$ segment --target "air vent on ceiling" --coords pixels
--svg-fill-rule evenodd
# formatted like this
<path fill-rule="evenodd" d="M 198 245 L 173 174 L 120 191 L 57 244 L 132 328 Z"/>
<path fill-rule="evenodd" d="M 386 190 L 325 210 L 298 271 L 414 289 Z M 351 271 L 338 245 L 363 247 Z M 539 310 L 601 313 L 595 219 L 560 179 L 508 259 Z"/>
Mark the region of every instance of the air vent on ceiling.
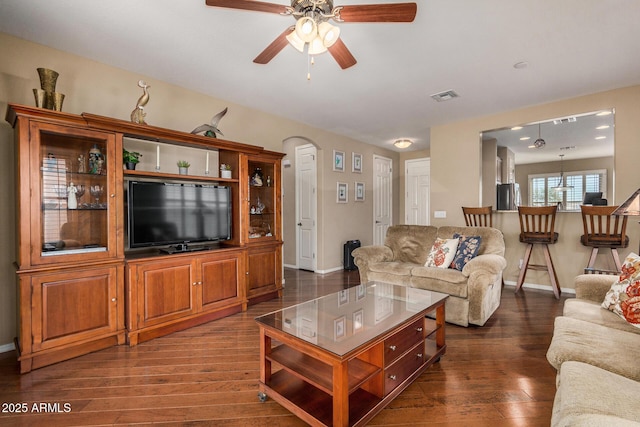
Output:
<path fill-rule="evenodd" d="M 456 98 L 460 96 L 454 91 L 452 90 L 448 90 L 443 92 L 442 92 L 431 95 L 431 99 L 432 98 L 438 102 L 441 102 Z"/>
<path fill-rule="evenodd" d="M 576 122 L 576 117 L 566 117 L 568 118 L 557 119 L 552 122 L 556 125 L 574 122 Z"/>

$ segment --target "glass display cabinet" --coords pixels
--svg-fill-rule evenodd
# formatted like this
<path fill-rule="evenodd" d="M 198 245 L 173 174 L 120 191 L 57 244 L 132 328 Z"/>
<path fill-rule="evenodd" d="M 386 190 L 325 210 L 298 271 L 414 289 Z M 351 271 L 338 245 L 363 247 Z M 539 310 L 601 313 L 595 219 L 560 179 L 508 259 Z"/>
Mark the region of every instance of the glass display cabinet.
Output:
<path fill-rule="evenodd" d="M 70 128 L 61 129 L 56 125 L 41 123 L 33 123 L 31 129 L 33 157 L 38 163 L 38 167 L 31 169 L 38 174 L 32 177 L 39 186 L 33 186 L 36 193 L 32 199 L 32 207 L 33 219 L 37 225 L 34 246 L 41 249 L 32 254 L 34 264 L 59 263 L 61 257 L 92 259 L 115 256 L 115 233 L 110 231 L 115 223 L 113 215 L 115 211 L 114 151 L 115 139 L 113 134 Z"/>
<path fill-rule="evenodd" d="M 247 211 L 248 221 L 246 240 L 248 245 L 247 256 L 248 269 L 247 284 L 247 295 L 249 304 L 260 302 L 280 295 L 282 290 L 282 239 L 281 224 L 282 220 L 281 203 L 281 153 L 265 152 L 259 155 L 249 156 L 247 168 L 249 174 L 247 199 L 248 203 Z"/>

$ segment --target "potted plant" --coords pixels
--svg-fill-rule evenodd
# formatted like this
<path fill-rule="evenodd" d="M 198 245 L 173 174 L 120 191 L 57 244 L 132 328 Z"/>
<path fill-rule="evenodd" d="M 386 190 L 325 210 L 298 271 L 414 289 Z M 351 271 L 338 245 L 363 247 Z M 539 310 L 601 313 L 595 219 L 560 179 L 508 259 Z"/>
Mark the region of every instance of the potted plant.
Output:
<path fill-rule="evenodd" d="M 179 174 L 183 175 L 187 175 L 188 173 L 188 168 L 190 167 L 190 163 L 184 160 L 179 160 L 177 163 L 177 165 L 179 169 Z"/>
<path fill-rule="evenodd" d="M 222 163 L 220 166 L 220 170 L 221 174 L 220 173 L 221 178 L 232 178 L 232 174 L 231 165 Z"/>
<path fill-rule="evenodd" d="M 137 152 L 131 152 L 123 148 L 123 162 L 127 170 L 135 170 L 136 164 L 140 162 L 139 157 L 143 156 L 142 155 L 141 153 Z"/>

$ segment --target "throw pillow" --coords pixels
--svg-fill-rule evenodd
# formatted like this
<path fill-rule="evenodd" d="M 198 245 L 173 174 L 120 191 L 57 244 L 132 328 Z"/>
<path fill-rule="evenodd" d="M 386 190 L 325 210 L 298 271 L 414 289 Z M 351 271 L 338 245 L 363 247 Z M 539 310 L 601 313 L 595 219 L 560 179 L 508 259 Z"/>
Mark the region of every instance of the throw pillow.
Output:
<path fill-rule="evenodd" d="M 459 239 L 459 244 L 455 255 L 450 267 L 457 270 L 462 271 L 463 267 L 472 259 L 476 256 L 482 240 L 480 236 L 466 236 L 456 233 L 452 236 Z"/>
<path fill-rule="evenodd" d="M 459 241 L 459 239 L 445 239 L 437 238 L 430 250 L 425 266 L 429 267 L 446 268 L 450 265 L 456 253 Z"/>
<path fill-rule="evenodd" d="M 633 252 L 626 258 L 622 267 L 622 271 L 618 281 L 613 283 L 602 304 L 603 308 L 610 310 L 618 315 L 634 326 L 640 327 L 640 257 Z"/>
<path fill-rule="evenodd" d="M 640 276 L 640 257 L 636 254 L 632 252 L 626 258 L 621 268 L 620 281 L 627 280 L 625 279 L 633 280 Z"/>

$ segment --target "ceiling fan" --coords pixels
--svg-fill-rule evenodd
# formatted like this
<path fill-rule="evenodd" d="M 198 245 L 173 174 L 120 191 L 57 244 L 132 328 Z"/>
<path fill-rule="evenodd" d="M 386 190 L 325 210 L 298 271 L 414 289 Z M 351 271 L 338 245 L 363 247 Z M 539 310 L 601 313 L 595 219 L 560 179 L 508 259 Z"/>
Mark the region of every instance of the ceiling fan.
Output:
<path fill-rule="evenodd" d="M 281 34 L 254 59 L 255 63 L 266 64 L 278 54 L 289 43 L 302 53 L 306 45 L 309 55 L 318 54 L 328 50 L 343 70 L 356 64 L 356 60 L 344 43 L 339 38 L 339 28 L 330 24 L 329 19 L 338 22 L 413 22 L 417 11 L 417 3 L 398 3 L 340 6 L 333 7 L 333 0 L 291 0 L 291 7 L 272 3 L 250 0 L 205 0 L 208 6 L 247 10 L 271 13 L 295 17 L 296 25 L 288 28 Z"/>

